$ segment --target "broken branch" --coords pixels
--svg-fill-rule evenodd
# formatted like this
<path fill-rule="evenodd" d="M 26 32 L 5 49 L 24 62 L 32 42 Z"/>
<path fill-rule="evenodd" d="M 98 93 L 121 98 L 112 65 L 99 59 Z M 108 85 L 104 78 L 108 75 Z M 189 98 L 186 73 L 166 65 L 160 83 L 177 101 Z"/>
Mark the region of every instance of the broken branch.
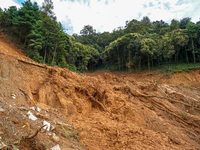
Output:
<path fill-rule="evenodd" d="M 41 126 L 39 129 L 37 129 L 35 133 L 29 136 L 24 136 L 23 139 L 31 139 L 35 137 L 36 137 L 39 132 L 39 130 L 40 132 L 42 128 L 46 126 L 47 125 L 45 125 Z"/>
<path fill-rule="evenodd" d="M 37 109 L 38 107 L 35 102 L 26 92 L 19 88 L 19 89 L 24 95 L 28 96 L 28 97 L 34 104 Z"/>

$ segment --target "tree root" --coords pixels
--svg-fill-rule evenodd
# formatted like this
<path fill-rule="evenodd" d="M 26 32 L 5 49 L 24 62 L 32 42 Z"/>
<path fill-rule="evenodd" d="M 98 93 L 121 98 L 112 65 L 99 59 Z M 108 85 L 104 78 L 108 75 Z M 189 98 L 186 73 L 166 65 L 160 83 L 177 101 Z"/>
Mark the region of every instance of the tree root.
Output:
<path fill-rule="evenodd" d="M 105 105 L 92 96 L 88 91 L 89 90 L 84 89 L 81 87 L 77 87 L 76 89 L 77 91 L 82 93 L 83 95 L 83 93 L 87 96 L 88 96 L 90 100 L 99 104 L 103 110 L 110 113 L 109 111 L 105 106 Z M 98 90 L 97 89 L 97 91 L 98 91 Z M 100 92 L 99 91 L 99 93 L 100 93 Z"/>
<path fill-rule="evenodd" d="M 42 128 L 46 126 L 47 125 L 45 125 L 41 126 L 41 127 L 37 129 L 35 133 L 29 136 L 24 136 L 21 138 L 26 139 L 31 139 L 37 136 L 37 135 L 42 129 Z"/>
<path fill-rule="evenodd" d="M 17 59 L 18 61 L 24 63 L 32 65 L 43 68 L 46 68 L 46 65 L 37 63 L 35 62 L 30 62 L 19 59 Z"/>
<path fill-rule="evenodd" d="M 191 122 L 187 121 L 180 116 L 176 114 L 170 110 L 165 106 L 162 104 L 158 104 L 160 103 L 152 99 L 151 103 L 152 101 L 153 105 L 154 103 L 156 107 L 162 110 L 167 112 L 168 113 L 172 115 L 178 119 L 179 119 L 179 121 L 186 125 L 189 125 L 194 127 L 194 130 L 198 132 L 199 134 L 200 132 L 199 126 L 198 126 Z M 179 102 L 179 101 L 166 97 L 164 97 L 156 95 L 146 95 L 138 92 L 134 93 L 131 89 L 129 85 L 128 87 L 130 88 L 130 91 L 129 91 L 132 96 L 137 97 L 148 97 L 146 98 L 154 97 L 158 98 L 167 99 L 172 101 Z M 193 107 L 191 105 L 181 102 L 181 103 L 186 105 L 187 106 Z M 198 107 L 197 110 L 199 110 Z"/>
<path fill-rule="evenodd" d="M 37 135 L 42 129 L 42 128 L 46 126 L 47 125 L 44 125 L 42 126 L 36 130 L 37 131 L 33 134 L 28 136 L 22 136 L 20 140 L 18 141 L 16 141 L 12 144 L 16 145 L 20 145 L 21 141 L 23 141 L 27 139 L 30 139 L 28 140 L 32 139 L 37 136 Z"/>
<path fill-rule="evenodd" d="M 89 97 L 92 101 L 96 102 L 102 107 L 104 111 L 109 112 L 107 108 L 105 107 L 103 103 L 100 102 L 93 97 L 88 93 Z"/>
<path fill-rule="evenodd" d="M 19 88 L 19 89 L 24 95 L 28 96 L 28 97 L 32 102 L 35 106 L 37 109 L 38 107 L 35 102 L 26 92 Z"/>
<path fill-rule="evenodd" d="M 164 97 L 156 95 L 145 95 L 140 93 L 139 95 L 145 97 L 155 97 L 165 99 L 167 99 L 174 102 L 179 103 L 180 103 L 186 106 L 192 107 L 194 107 L 186 103 L 176 100 L 172 99 L 173 98 Z M 199 108 L 195 108 L 195 107 L 193 108 L 200 111 L 200 109 Z"/>

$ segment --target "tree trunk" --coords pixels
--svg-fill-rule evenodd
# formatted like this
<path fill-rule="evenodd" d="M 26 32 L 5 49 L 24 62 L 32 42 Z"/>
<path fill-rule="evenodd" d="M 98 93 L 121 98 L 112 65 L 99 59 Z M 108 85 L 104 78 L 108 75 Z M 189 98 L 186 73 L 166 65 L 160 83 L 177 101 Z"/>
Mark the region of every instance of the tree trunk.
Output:
<path fill-rule="evenodd" d="M 26 34 L 24 42 L 24 48 L 26 46 L 26 42 L 27 40 L 28 34 Z"/>
<path fill-rule="evenodd" d="M 158 58 L 158 67 L 160 67 L 160 58 Z"/>
<path fill-rule="evenodd" d="M 129 49 L 129 62 L 127 66 L 127 67 L 129 70 L 130 73 L 131 71 L 131 51 Z"/>
<path fill-rule="evenodd" d="M 21 41 L 22 31 L 22 27 L 20 32 L 19 39 L 19 43 Z"/>
<path fill-rule="evenodd" d="M 27 50 L 29 50 L 30 40 L 28 42 Z"/>
<path fill-rule="evenodd" d="M 169 62 L 168 58 L 166 61 L 168 68 L 168 72 L 170 68 Z"/>
<path fill-rule="evenodd" d="M 153 57 L 151 58 L 152 64 L 152 70 L 154 68 Z"/>
<path fill-rule="evenodd" d="M 56 43 L 53 56 L 52 64 L 54 67 L 54 61 L 56 53 L 57 45 L 57 43 Z"/>
<path fill-rule="evenodd" d="M 176 65 L 178 65 L 178 51 L 176 54 Z"/>
<path fill-rule="evenodd" d="M 150 59 L 148 55 L 148 72 L 150 72 Z"/>
<path fill-rule="evenodd" d="M 43 63 L 45 64 L 46 56 L 46 49 L 47 47 L 45 45 L 45 50 Z"/>
<path fill-rule="evenodd" d="M 139 56 L 139 60 L 138 69 L 139 73 L 141 70 L 141 56 Z"/>
<path fill-rule="evenodd" d="M 192 42 L 193 53 L 192 51 L 193 55 L 194 64 L 196 67 L 196 58 L 195 54 L 194 43 L 193 38 L 191 38 Z"/>
<path fill-rule="evenodd" d="M 185 45 L 185 49 L 186 59 L 186 63 L 189 64 L 188 53 Z"/>
<path fill-rule="evenodd" d="M 120 60 L 119 51 L 118 53 L 118 68 L 120 72 Z"/>

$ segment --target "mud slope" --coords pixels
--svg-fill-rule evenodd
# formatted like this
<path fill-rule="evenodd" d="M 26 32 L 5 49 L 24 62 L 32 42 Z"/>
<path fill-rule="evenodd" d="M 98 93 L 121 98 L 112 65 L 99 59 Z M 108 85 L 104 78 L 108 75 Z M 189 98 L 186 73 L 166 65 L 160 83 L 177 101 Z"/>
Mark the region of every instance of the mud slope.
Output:
<path fill-rule="evenodd" d="M 7 145 L 12 145 L 29 149 L 34 142 L 36 149 L 41 149 L 50 148 L 57 144 L 63 149 L 67 148 L 76 149 L 103 150 L 112 150 L 121 149 L 125 150 L 132 149 L 164 149 L 162 150 L 171 149 L 185 149 L 189 150 L 196 149 L 200 149 L 200 70 L 192 70 L 189 74 L 177 73 L 168 78 L 159 72 L 143 73 L 138 74 L 134 73 L 121 74 L 117 73 L 102 72 L 88 73 L 81 75 L 71 72 L 67 68 L 63 69 L 56 67 L 49 67 L 45 65 L 35 63 L 24 55 L 21 51 L 14 46 L 8 43 L 10 41 L 1 35 L 0 40 L 0 107 L 5 110 L 0 112 L 1 119 L 0 128 L 0 135 L 3 142 Z M 43 120 L 47 120 L 56 128 L 48 132 L 40 132 L 31 140 L 15 143 L 21 137 L 33 133 L 38 128 L 42 126 Z M 30 120 L 25 113 L 34 105 L 30 98 L 34 100 L 38 106 L 42 109 L 39 113 L 32 111 L 39 118 L 35 121 Z M 14 93 L 17 98 L 12 98 Z"/>

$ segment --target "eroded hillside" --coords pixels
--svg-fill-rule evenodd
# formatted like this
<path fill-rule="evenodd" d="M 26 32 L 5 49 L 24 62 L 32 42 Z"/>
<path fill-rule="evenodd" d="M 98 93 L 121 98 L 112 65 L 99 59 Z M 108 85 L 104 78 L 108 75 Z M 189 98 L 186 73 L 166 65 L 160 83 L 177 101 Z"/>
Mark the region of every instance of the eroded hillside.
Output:
<path fill-rule="evenodd" d="M 63 149 L 85 149 L 96 150 L 137 149 L 178 149 L 200 149 L 200 70 L 191 70 L 189 74 L 181 73 L 176 73 L 169 78 L 160 72 L 140 73 L 118 73 L 104 72 L 86 73 L 82 75 L 69 71 L 67 68 L 63 69 L 56 67 L 49 67 L 45 65 L 36 63 L 27 57 L 18 49 L 2 34 L 0 37 L 0 128 L 0 147 L 8 148 L 29 149 L 49 149 L 56 145 Z M 44 120 L 51 124 L 51 128 L 48 132 L 42 128 Z M 27 112 L 31 112 L 38 120 L 31 120 Z M 32 108 L 32 106 L 42 108 L 38 112 Z"/>

